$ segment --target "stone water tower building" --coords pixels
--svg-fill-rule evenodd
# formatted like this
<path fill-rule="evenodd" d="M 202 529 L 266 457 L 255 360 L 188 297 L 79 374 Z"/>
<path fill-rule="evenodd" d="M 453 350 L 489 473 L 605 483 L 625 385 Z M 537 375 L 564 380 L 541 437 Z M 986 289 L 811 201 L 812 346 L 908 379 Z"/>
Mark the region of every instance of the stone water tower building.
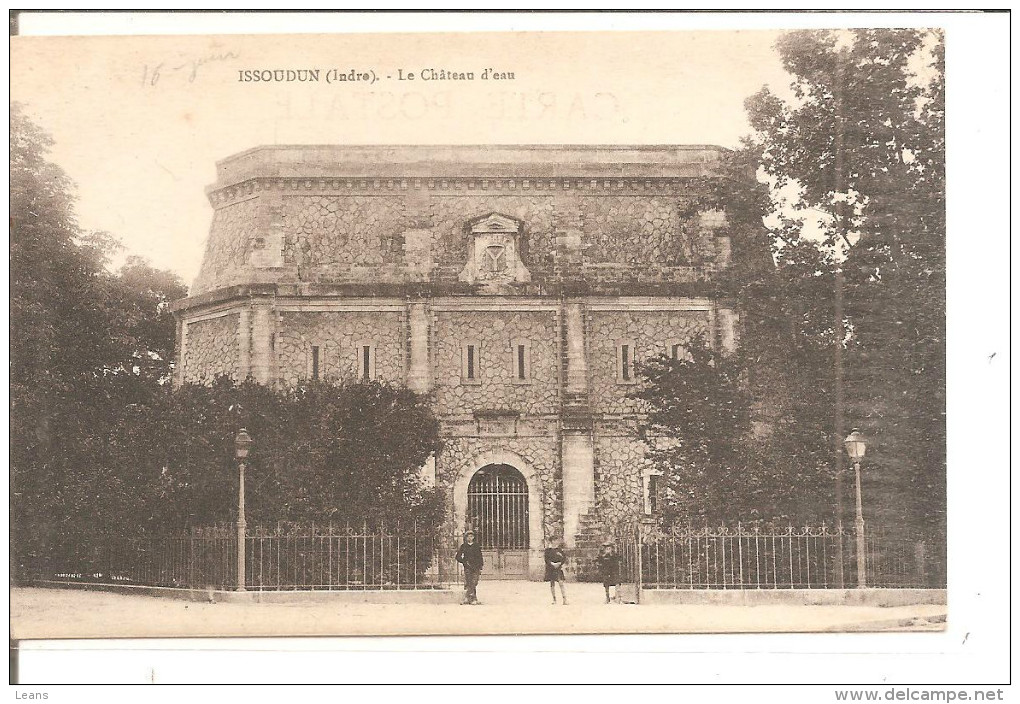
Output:
<path fill-rule="evenodd" d="M 479 531 L 490 573 L 504 577 L 541 575 L 543 548 L 562 539 L 571 547 L 578 535 L 654 509 L 655 480 L 642 460 L 643 446 L 634 431 L 639 406 L 627 396 L 638 380 L 634 365 L 657 354 L 676 355 L 699 336 L 725 348 L 736 344 L 737 316 L 731 306 L 710 296 L 712 277 L 730 263 L 730 243 L 724 218 L 717 212 L 698 212 L 689 206 L 695 188 L 717 174 L 722 149 L 708 146 L 267 146 L 242 152 L 217 163 L 217 182 L 206 189 L 214 214 L 203 265 L 189 297 L 178 304 L 178 383 L 209 380 L 220 374 L 288 386 L 309 378 L 364 378 L 405 385 L 431 396 L 448 444 L 433 466 L 436 484 L 448 494 L 450 518 L 459 529 L 469 522 Z"/>

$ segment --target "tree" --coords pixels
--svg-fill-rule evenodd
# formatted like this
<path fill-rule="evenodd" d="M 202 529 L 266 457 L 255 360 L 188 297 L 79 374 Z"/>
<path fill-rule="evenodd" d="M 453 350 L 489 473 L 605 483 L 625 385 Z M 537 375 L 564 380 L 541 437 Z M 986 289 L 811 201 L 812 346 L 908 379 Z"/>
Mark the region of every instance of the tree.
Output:
<path fill-rule="evenodd" d="M 161 382 L 169 378 L 175 332 L 169 321 L 167 302 L 187 292 L 175 275 L 154 269 L 134 258 L 116 275 L 106 269 L 117 243 L 108 234 L 83 231 L 74 215 L 73 185 L 61 169 L 46 159 L 52 140 L 29 120 L 22 105 L 11 105 L 11 238 L 10 408 L 12 557 L 15 564 L 28 557 L 60 530 L 79 530 L 137 519 L 136 510 L 146 503 L 145 486 L 132 477 L 133 465 L 111 461 L 132 429 L 131 409 L 161 394 Z"/>
<path fill-rule="evenodd" d="M 169 528 L 211 524 L 235 519 L 237 471 L 233 442 L 236 431 L 244 426 L 254 439 L 249 465 L 248 519 L 253 523 L 271 524 L 281 520 L 409 523 L 417 519 L 425 525 L 437 525 L 442 512 L 437 493 L 423 483 L 419 468 L 440 449 L 439 424 L 426 400 L 405 388 L 372 382 L 335 385 L 317 382 L 290 390 L 276 390 L 249 381 L 239 385 L 222 376 L 211 386 L 188 384 L 162 399 L 162 404 L 146 410 L 149 422 L 163 426 L 157 445 L 141 450 L 151 484 L 159 486 L 161 513 L 153 516 L 155 524 Z"/>
<path fill-rule="evenodd" d="M 238 471 L 233 442 L 238 429 L 245 426 L 254 441 L 248 463 L 247 515 L 252 524 L 274 524 L 278 521 L 421 522 L 435 526 L 441 518 L 441 505 L 434 490 L 424 484 L 419 472 L 426 460 L 440 449 L 439 425 L 425 399 L 404 388 L 375 383 L 355 383 L 336 386 L 319 382 L 291 390 L 279 390 L 249 381 L 239 384 L 221 376 L 210 385 L 187 384 L 175 390 L 163 386 L 143 402 L 128 404 L 118 397 L 105 417 L 110 423 L 97 433 L 76 407 L 59 420 L 77 446 L 62 443 L 60 451 L 72 461 L 60 463 L 63 473 L 51 475 L 59 495 L 69 499 L 56 506 L 69 533 L 84 528 L 106 528 L 121 533 L 174 530 L 236 521 Z M 91 497 L 101 498 L 102 506 L 93 506 Z"/>
<path fill-rule="evenodd" d="M 423 483 L 417 469 L 440 448 L 439 425 L 426 401 L 408 390 L 374 383 L 335 387 L 318 383 L 288 391 L 222 378 L 210 386 L 187 385 L 175 391 L 170 384 L 176 331 L 168 303 L 187 294 L 179 278 L 132 256 L 115 275 L 106 269 L 116 244 L 108 234 L 84 232 L 75 221 L 71 181 L 45 157 L 51 140 L 28 120 L 21 106 L 13 105 L 11 128 L 11 312 L 11 404 L 12 574 L 43 564 L 47 557 L 89 542 L 81 537 L 97 531 L 126 535 L 235 521 L 237 471 L 233 442 L 236 430 L 245 425 L 255 440 L 250 461 L 249 519 L 254 523 L 283 520 L 414 521 L 437 526 L 443 509 L 435 491 Z"/>
<path fill-rule="evenodd" d="M 799 214 L 820 213 L 821 240 L 813 243 L 792 230 L 774 230 L 782 270 L 791 260 L 809 264 L 811 247 L 819 250 L 815 265 L 800 271 L 793 284 L 799 287 L 814 281 L 832 281 L 838 269 L 845 275 L 846 309 L 842 327 L 823 323 L 833 315 L 830 302 L 805 300 L 803 321 L 812 323 L 800 333 L 806 347 L 843 345 L 846 361 L 847 419 L 871 437 L 864 488 L 874 524 L 944 536 L 945 504 L 945 318 L 944 95 L 942 40 L 938 33 L 910 30 L 856 30 L 847 32 L 809 31 L 787 33 L 777 46 L 792 79 L 793 100 L 784 101 L 764 89 L 746 103 L 755 132 L 750 146 L 760 154 L 761 168 L 774 186 L 773 197 L 779 209 L 783 193 L 797 192 L 787 205 Z M 830 433 L 830 446 L 841 440 Z"/>
<path fill-rule="evenodd" d="M 168 383 L 171 378 L 177 325 L 170 310 L 170 303 L 187 295 L 187 289 L 174 273 L 153 268 L 142 258 L 131 255 L 120 269 L 111 286 L 108 302 L 110 312 L 118 318 L 114 333 L 120 359 L 118 368 L 152 381 Z"/>
<path fill-rule="evenodd" d="M 749 459 L 743 450 L 751 428 L 751 399 L 742 381 L 743 368 L 732 359 L 712 352 L 706 345 L 695 345 L 689 351 L 689 359 L 656 357 L 642 366 L 642 375 L 648 382 L 633 394 L 648 405 L 648 419 L 642 426 L 642 435 L 651 441 L 647 457 L 666 478 L 663 518 L 668 523 L 709 520 L 717 521 L 741 515 L 741 499 L 747 495 L 743 481 L 747 474 Z"/>
<path fill-rule="evenodd" d="M 789 411 L 766 418 L 761 409 L 760 390 L 749 384 L 752 366 L 760 373 L 761 361 L 748 354 L 721 354 L 702 344 L 689 348 L 686 358 L 674 359 L 662 356 L 649 360 L 641 368 L 644 383 L 633 395 L 646 403 L 647 418 L 641 422 L 641 432 L 648 446 L 647 458 L 666 481 L 659 520 L 666 525 L 728 524 L 753 521 L 816 523 L 830 518 L 825 499 L 831 490 L 831 477 L 818 462 L 818 436 L 814 426 L 802 427 L 792 421 Z M 772 379 L 766 387 L 777 386 Z"/>
<path fill-rule="evenodd" d="M 718 175 L 693 184 L 692 210 L 720 209 L 726 216 L 723 234 L 731 239 L 733 255 L 730 266 L 716 274 L 714 296 L 740 311 L 740 345 L 726 356 L 709 350 L 692 350 L 689 360 L 658 359 L 641 368 L 645 383 L 637 396 L 646 402 L 650 415 L 641 425 L 653 466 L 664 475 L 668 490 L 661 519 L 668 523 L 711 520 L 728 523 L 758 519 L 817 523 L 831 518 L 833 491 L 828 445 L 831 433 L 826 414 L 817 414 L 818 403 L 831 402 L 830 352 L 833 336 L 831 313 L 823 319 L 814 314 L 822 302 L 831 305 L 833 279 L 823 274 L 828 261 L 823 250 L 799 241 L 780 249 L 775 246 L 780 234 L 792 239 L 799 224 L 788 220 L 778 232 L 768 232 L 762 221 L 776 210 L 766 185 L 754 179 L 761 152 L 750 144 L 725 156 Z M 692 439 L 697 437 L 701 453 L 692 451 Z"/>
<path fill-rule="evenodd" d="M 650 454 L 674 493 L 666 520 L 686 520 L 713 511 L 729 522 L 751 515 L 817 522 L 833 518 L 834 493 L 833 448 L 843 439 L 834 433 L 835 386 L 832 351 L 839 345 L 846 361 L 847 423 L 859 424 L 871 439 L 865 471 L 865 491 L 871 526 L 944 536 L 945 424 L 944 96 L 941 36 L 919 31 L 863 30 L 851 32 L 792 32 L 777 45 L 792 80 L 792 100 L 785 101 L 764 89 L 745 103 L 755 132 L 724 166 L 723 177 L 702 183 L 694 207 L 724 209 L 734 253 L 733 267 L 717 276 L 716 298 L 731 301 L 741 312 L 741 347 L 730 359 L 706 358 L 651 364 L 646 370 L 649 386 L 640 393 L 652 409 L 645 435 L 672 439 L 675 445 Z M 840 270 L 845 276 L 846 307 L 842 325 L 836 325 L 834 292 Z M 750 434 L 742 411 L 732 418 L 711 405 L 715 392 L 727 408 L 750 409 Z M 705 447 L 690 445 L 691 433 L 712 433 Z M 748 177 L 757 171 L 767 183 L 755 186 Z M 729 464 L 709 459 L 729 455 Z M 719 494 L 704 481 L 723 487 Z M 775 224 L 763 229 L 762 217 Z"/>

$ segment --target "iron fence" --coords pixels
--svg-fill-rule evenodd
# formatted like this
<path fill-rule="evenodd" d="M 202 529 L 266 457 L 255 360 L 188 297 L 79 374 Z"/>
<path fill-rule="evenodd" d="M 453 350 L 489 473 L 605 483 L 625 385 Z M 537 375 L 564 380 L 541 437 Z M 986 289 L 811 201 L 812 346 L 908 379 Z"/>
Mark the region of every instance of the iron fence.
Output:
<path fill-rule="evenodd" d="M 257 527 L 246 534 L 247 588 L 257 590 L 405 589 L 440 588 L 462 582 L 460 566 L 454 558 L 457 544 L 453 537 L 429 531 L 418 531 L 415 525 L 411 529 L 325 524 L 280 524 L 273 527 Z"/>
<path fill-rule="evenodd" d="M 66 537 L 57 548 L 52 549 L 39 570 L 45 577 L 58 580 L 130 584 L 167 587 L 225 589 L 236 585 L 236 532 L 219 528 L 202 528 L 181 535 L 127 536 L 105 533 L 93 533 Z"/>
<path fill-rule="evenodd" d="M 677 589 L 825 589 L 854 587 L 858 583 L 854 532 L 828 527 L 746 527 L 739 524 L 735 527 L 678 528 L 665 530 L 643 525 L 618 535 L 617 540 L 621 554 L 630 556 L 624 563 L 635 565 L 631 569 L 642 588 Z M 944 586 L 944 573 L 933 569 L 926 557 L 925 542 L 879 534 L 866 536 L 867 583 L 869 587 L 922 588 Z"/>
<path fill-rule="evenodd" d="M 853 588 L 857 583 L 855 535 L 850 531 L 828 527 L 750 526 L 661 529 L 641 522 L 627 522 L 612 533 L 620 561 L 620 581 L 635 587 L 637 600 L 641 589 L 814 589 Z M 245 534 L 246 590 L 354 590 L 446 588 L 463 582 L 462 571 L 454 557 L 459 541 L 454 536 L 413 525 L 392 527 L 363 525 L 282 523 L 251 528 Z M 66 536 L 35 564 L 35 575 L 47 579 L 200 589 L 235 589 L 237 585 L 237 539 L 235 526 L 213 526 L 175 535 L 122 536 L 105 533 Z M 926 542 L 871 531 L 865 538 L 868 587 L 943 588 L 946 582 L 944 560 L 933 554 Z M 600 579 L 595 568 L 598 546 L 574 557 L 580 579 Z"/>
<path fill-rule="evenodd" d="M 246 590 L 303 590 L 432 589 L 445 587 L 462 582 L 460 567 L 454 558 L 457 542 L 450 536 L 410 528 L 341 524 L 311 524 L 281 523 L 273 526 L 249 528 L 245 533 Z M 237 589 L 237 533 L 233 525 L 191 529 L 186 534 L 134 537 L 97 533 L 66 539 L 58 549 L 53 549 L 35 572 L 46 579 L 200 589 Z"/>

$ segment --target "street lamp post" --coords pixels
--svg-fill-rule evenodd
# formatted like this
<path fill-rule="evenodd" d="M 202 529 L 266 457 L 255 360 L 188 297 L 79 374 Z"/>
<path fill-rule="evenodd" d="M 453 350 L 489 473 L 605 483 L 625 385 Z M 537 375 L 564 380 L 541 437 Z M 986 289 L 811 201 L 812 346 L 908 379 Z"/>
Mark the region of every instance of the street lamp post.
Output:
<path fill-rule="evenodd" d="M 237 534 L 237 591 L 244 592 L 246 583 L 245 536 L 246 530 L 245 507 L 245 461 L 248 456 L 252 439 L 243 427 L 235 437 L 235 455 L 238 461 L 239 474 Z"/>
<path fill-rule="evenodd" d="M 858 588 L 865 588 L 867 584 L 866 548 L 862 504 L 860 461 L 864 457 L 866 449 L 866 441 L 856 427 L 845 439 L 844 443 L 847 453 L 854 464 L 855 476 L 856 520 L 855 519 L 858 584 Z"/>

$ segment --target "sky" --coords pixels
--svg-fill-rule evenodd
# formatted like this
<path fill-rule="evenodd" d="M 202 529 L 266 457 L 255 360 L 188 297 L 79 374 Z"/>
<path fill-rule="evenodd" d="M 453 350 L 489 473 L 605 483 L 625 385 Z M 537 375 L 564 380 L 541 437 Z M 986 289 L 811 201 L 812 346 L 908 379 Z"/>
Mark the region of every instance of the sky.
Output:
<path fill-rule="evenodd" d="M 713 144 L 734 148 L 748 129 L 742 101 L 765 84 L 782 88 L 789 82 L 772 47 L 777 31 L 639 33 L 617 32 L 362 35 L 162 37 L 17 37 L 12 40 L 11 99 L 24 103 L 31 118 L 56 140 L 50 157 L 77 183 L 79 220 L 85 228 L 108 231 L 124 244 L 126 254 L 142 255 L 157 267 L 175 271 L 189 284 L 198 272 L 212 215 L 204 190 L 215 181 L 215 161 L 255 146 L 267 144 L 424 144 L 507 143 Z M 241 82 L 239 70 L 300 69 L 376 72 L 377 81 L 326 84 Z M 429 69 L 476 72 L 475 81 L 400 81 L 400 75 Z M 514 80 L 480 80 L 483 68 L 514 73 Z"/>

